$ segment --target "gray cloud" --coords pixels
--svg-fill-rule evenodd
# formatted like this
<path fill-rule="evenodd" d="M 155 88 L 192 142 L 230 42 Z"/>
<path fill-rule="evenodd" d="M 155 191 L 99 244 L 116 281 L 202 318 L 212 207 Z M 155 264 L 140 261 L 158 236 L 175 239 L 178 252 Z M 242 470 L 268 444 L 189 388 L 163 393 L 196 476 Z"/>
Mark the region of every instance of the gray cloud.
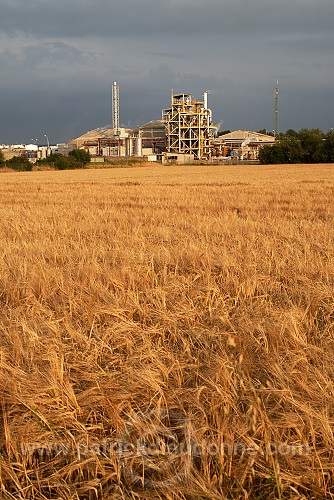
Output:
<path fill-rule="evenodd" d="M 334 62 L 333 0 L 206 0 L 172 0 L 168 2 L 156 0 L 60 0 L 0 0 L 0 143 L 23 141 L 30 135 L 43 137 L 46 130 L 54 142 L 65 141 L 91 128 L 104 125 L 111 122 L 111 84 L 115 79 L 120 83 L 121 119 L 124 124 L 136 125 L 161 116 L 161 109 L 169 105 L 171 90 L 190 92 L 199 99 L 205 89 L 211 89 L 209 101 L 215 121 L 223 121 L 225 128 L 273 128 L 273 93 L 275 81 L 279 76 L 281 124 L 283 129 L 315 126 L 325 129 L 332 127 Z"/>
<path fill-rule="evenodd" d="M 332 0 L 282 0 L 278 1 L 262 0 L 255 0 L 251 2 L 243 0 L 206 0 L 206 2 L 191 0 L 176 0 L 167 2 L 159 0 L 99 0 L 95 1 L 69 0 L 59 0 L 55 2 L 50 0 L 10 1 L 1 0 L 0 32 L 11 34 L 19 32 L 43 37 L 52 36 L 74 37 L 79 36 L 105 36 L 109 37 L 122 36 L 128 37 L 166 34 L 181 35 L 195 33 L 215 33 L 228 34 L 236 32 L 251 33 L 272 33 L 306 32 L 313 33 L 319 29 L 331 32 L 333 8 Z"/>

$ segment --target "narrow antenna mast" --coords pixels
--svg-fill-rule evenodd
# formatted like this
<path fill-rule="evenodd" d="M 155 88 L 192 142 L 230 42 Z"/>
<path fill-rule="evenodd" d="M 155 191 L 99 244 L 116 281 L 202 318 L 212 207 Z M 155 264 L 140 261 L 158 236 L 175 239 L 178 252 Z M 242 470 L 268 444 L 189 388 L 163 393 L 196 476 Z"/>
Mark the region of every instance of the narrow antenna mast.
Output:
<path fill-rule="evenodd" d="M 277 79 L 275 88 L 274 97 L 274 133 L 275 137 L 278 137 L 279 135 L 279 94 L 278 79 Z"/>
<path fill-rule="evenodd" d="M 112 88 L 112 124 L 113 130 L 115 135 L 118 135 L 119 131 L 119 87 L 117 83 L 118 82 L 114 82 Z"/>

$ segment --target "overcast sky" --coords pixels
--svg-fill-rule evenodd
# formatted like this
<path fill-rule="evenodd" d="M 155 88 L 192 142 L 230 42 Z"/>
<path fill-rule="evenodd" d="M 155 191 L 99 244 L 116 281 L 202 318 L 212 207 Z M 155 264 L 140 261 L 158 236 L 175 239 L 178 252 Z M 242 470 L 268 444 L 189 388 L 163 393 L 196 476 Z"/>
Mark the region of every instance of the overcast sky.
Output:
<path fill-rule="evenodd" d="M 334 0 L 13 0 L 0 0 L 0 143 L 37 142 L 45 145 L 47 135 L 51 144 L 68 141 L 87 131 L 111 123 L 111 87 L 114 80 L 120 85 L 120 121 L 123 126 L 135 127 L 152 119 L 159 119 L 163 108 L 170 107 L 171 91 L 191 93 L 196 99 L 202 99 L 204 90 L 209 90 L 209 105 L 213 113 L 213 121 L 220 124 L 222 129 L 272 130 L 274 126 L 274 87 L 278 76 L 280 96 L 280 130 L 308 128 L 320 128 L 326 131 L 334 126 Z"/>

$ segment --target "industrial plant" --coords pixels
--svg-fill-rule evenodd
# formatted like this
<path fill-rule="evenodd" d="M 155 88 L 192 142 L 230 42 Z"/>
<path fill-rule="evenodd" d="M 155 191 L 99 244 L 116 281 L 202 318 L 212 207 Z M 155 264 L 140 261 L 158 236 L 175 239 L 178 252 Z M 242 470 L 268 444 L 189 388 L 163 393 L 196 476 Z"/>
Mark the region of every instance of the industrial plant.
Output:
<path fill-rule="evenodd" d="M 260 148 L 264 145 L 272 145 L 278 132 L 278 81 L 275 90 L 275 136 L 251 131 L 239 130 L 224 134 L 219 134 L 219 128 L 212 120 L 212 112 L 208 105 L 208 91 L 204 91 L 202 100 L 196 100 L 190 93 L 172 93 L 170 107 L 162 110 L 161 119 L 153 120 L 143 125 L 133 129 L 120 126 L 120 109 L 119 86 L 115 81 L 112 86 L 111 99 L 112 122 L 111 126 L 93 130 L 64 144 L 59 144 L 51 149 L 47 138 L 48 146 L 44 147 L 32 144 L 2 148 L 7 159 L 16 154 L 27 157 L 33 162 L 57 152 L 67 155 L 71 150 L 79 148 L 84 149 L 90 153 L 92 162 L 101 162 L 115 160 L 120 157 L 124 159 L 136 158 L 166 164 L 187 164 L 196 162 L 245 161 L 257 161 Z"/>
<path fill-rule="evenodd" d="M 162 110 L 162 118 L 158 120 L 153 120 L 135 129 L 120 127 L 119 110 L 119 85 L 115 81 L 112 86 L 112 128 L 96 129 L 70 141 L 66 144 L 59 146 L 59 152 L 65 153 L 73 148 L 85 148 L 91 154 L 93 161 L 118 157 L 129 157 L 144 158 L 149 161 L 159 161 L 165 164 L 173 163 L 182 164 L 204 161 L 229 159 L 244 160 L 257 160 L 260 147 L 265 144 L 273 144 L 275 140 L 274 136 L 241 130 L 223 135 L 218 135 L 218 126 L 213 123 L 211 110 L 208 106 L 208 91 L 204 91 L 202 100 L 197 100 L 187 93 L 171 93 L 171 107 Z"/>

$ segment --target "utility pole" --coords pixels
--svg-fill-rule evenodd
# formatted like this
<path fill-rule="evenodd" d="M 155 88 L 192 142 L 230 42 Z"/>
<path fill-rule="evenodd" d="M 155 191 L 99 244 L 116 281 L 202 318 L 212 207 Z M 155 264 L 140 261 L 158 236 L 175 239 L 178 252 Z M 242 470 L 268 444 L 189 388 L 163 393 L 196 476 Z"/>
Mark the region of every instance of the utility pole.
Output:
<path fill-rule="evenodd" d="M 279 136 L 279 95 L 278 78 L 277 78 L 274 95 L 274 135 L 277 139 Z"/>

